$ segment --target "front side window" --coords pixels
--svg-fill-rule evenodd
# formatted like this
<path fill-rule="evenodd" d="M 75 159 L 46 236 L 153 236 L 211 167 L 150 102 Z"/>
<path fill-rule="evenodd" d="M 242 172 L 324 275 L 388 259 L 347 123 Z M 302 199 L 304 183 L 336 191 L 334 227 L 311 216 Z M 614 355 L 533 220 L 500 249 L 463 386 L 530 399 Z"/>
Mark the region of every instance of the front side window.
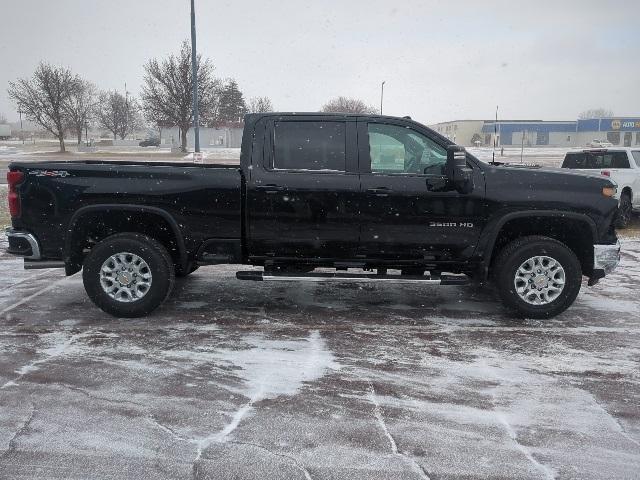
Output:
<path fill-rule="evenodd" d="M 302 121 L 275 122 L 273 168 L 289 170 L 326 171 L 346 171 L 346 145 L 345 122 L 317 121 L 306 122 Z"/>
<path fill-rule="evenodd" d="M 635 162 L 638 167 L 640 168 L 640 151 L 633 151 L 632 154 Z"/>
<path fill-rule="evenodd" d="M 368 131 L 372 173 L 393 173 L 437 175 L 443 175 L 447 157 L 446 149 L 427 137 L 409 128 L 386 124 L 368 123 Z"/>

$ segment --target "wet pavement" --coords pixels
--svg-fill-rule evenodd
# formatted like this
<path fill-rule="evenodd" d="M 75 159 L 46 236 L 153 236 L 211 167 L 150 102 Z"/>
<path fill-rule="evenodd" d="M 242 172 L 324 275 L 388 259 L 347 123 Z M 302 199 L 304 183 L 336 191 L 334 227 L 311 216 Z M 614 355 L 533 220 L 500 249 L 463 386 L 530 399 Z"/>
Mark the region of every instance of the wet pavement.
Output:
<path fill-rule="evenodd" d="M 0 255 L 0 479 L 453 479 L 551 479 L 633 479 L 640 474 L 640 237 L 623 237 L 623 262 L 617 271 L 595 287 L 584 287 L 575 305 L 561 316 L 548 321 L 511 319 L 489 289 L 406 285 L 342 284 L 337 285 L 242 282 L 235 279 L 233 266 L 201 268 L 187 279 L 179 280 L 167 303 L 147 319 L 114 319 L 94 307 L 85 295 L 79 274 L 65 279 L 59 271 L 24 271 L 19 260 Z"/>

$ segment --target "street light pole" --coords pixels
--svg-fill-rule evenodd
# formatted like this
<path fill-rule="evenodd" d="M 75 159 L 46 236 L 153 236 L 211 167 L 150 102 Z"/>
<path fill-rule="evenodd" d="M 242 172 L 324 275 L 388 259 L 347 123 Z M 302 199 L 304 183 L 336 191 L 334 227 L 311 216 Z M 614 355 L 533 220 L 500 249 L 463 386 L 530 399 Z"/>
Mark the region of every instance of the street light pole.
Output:
<path fill-rule="evenodd" d="M 194 0 L 191 0 L 191 23 L 192 63 L 193 98 L 193 118 L 194 126 L 195 148 L 195 152 L 200 152 L 199 130 L 198 95 L 197 97 L 198 89 L 197 75 L 196 54 L 196 38 L 195 13 Z"/>
<path fill-rule="evenodd" d="M 382 81 L 381 86 L 381 92 L 380 109 L 380 113 L 382 116 L 383 110 L 383 101 L 384 89 L 385 81 Z"/>

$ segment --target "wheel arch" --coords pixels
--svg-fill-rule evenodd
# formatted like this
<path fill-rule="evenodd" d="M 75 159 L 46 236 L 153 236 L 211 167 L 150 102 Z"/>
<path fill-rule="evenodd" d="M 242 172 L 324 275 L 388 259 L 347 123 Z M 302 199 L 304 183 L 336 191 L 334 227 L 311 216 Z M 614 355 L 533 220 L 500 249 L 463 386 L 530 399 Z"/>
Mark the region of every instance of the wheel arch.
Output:
<path fill-rule="evenodd" d="M 628 194 L 630 198 L 631 201 L 633 201 L 633 191 L 631 187 L 632 186 L 626 185 L 621 189 L 621 196 L 625 194 Z"/>
<path fill-rule="evenodd" d="M 166 211 L 158 207 L 142 206 L 131 204 L 97 204 L 83 207 L 74 212 L 68 225 L 64 248 L 65 274 L 70 275 L 80 270 L 84 254 L 83 249 L 87 234 L 91 231 L 83 221 L 90 217 L 95 219 L 108 214 L 109 218 L 99 226 L 107 230 L 110 225 L 115 225 L 117 229 L 113 233 L 128 231 L 153 235 L 154 231 L 159 238 L 155 238 L 166 246 L 176 265 L 186 268 L 188 262 L 186 246 L 182 232 L 176 220 Z M 135 222 L 141 218 L 155 221 L 153 222 Z M 163 230 L 167 230 L 166 235 L 160 234 Z M 126 225 L 126 229 L 121 227 Z M 151 232 L 146 229 L 151 228 Z"/>
<path fill-rule="evenodd" d="M 588 276 L 593 267 L 593 246 L 598 237 L 596 224 L 591 218 L 584 214 L 574 212 L 540 211 L 523 211 L 521 212 L 513 212 L 496 219 L 491 229 L 491 233 L 485 237 L 484 241 L 479 242 L 477 253 L 481 256 L 482 278 L 486 279 L 492 264 L 500 249 L 505 245 L 516 238 L 530 235 L 542 235 L 561 241 L 574 251 L 580 260 L 584 274 Z"/>

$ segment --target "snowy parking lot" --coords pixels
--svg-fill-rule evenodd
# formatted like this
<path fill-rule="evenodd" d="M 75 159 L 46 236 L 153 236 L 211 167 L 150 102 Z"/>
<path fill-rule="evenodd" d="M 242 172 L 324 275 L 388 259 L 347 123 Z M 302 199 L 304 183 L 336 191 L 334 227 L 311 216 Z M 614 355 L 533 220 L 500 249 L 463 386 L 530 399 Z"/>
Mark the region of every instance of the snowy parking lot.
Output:
<path fill-rule="evenodd" d="M 185 479 L 446 479 L 450 478 L 587 479 L 633 479 L 640 471 L 640 236 L 626 234 L 620 269 L 593 288 L 585 285 L 575 305 L 564 314 L 549 321 L 512 320 L 489 291 L 462 287 L 289 284 L 239 282 L 232 267 L 205 267 L 179 282 L 167 303 L 147 319 L 115 319 L 96 309 L 85 296 L 79 273 L 66 279 L 58 270 L 24 271 L 20 260 L 4 255 L 0 256 L 0 479 Z"/>

